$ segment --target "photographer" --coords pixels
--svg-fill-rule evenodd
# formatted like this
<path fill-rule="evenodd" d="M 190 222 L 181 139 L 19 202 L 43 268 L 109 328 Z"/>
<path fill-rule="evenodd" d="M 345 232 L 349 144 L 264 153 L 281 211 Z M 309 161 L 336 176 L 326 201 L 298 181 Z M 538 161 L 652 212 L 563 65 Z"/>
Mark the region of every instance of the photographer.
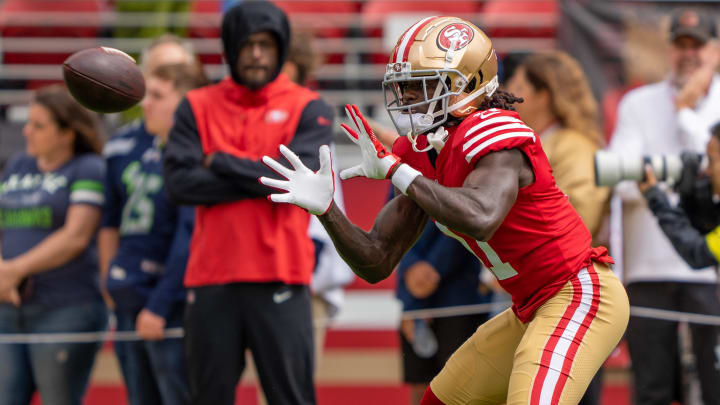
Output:
<path fill-rule="evenodd" d="M 647 155 L 669 155 L 684 150 L 701 153 L 711 136 L 710 129 L 720 118 L 720 76 L 716 72 L 718 65 L 717 32 L 713 16 L 688 9 L 674 11 L 670 17 L 668 52 L 669 71 L 665 80 L 637 88 L 627 93 L 619 103 L 617 124 L 607 150 L 631 161 Z M 717 297 L 717 273 L 711 268 L 693 270 L 675 251 L 647 205 L 635 182 L 620 182 L 613 191 L 622 202 L 622 226 L 615 230 L 617 236 L 621 236 L 624 254 L 623 275 L 631 306 L 720 316 L 720 302 Z M 669 404 L 680 394 L 676 388 L 680 378 L 677 322 L 631 316 L 626 333 L 632 366 L 636 405 Z M 692 323 L 689 326 L 703 403 L 720 405 L 720 370 L 715 367 L 718 359 L 715 354 L 719 330 L 715 326 Z"/>
<path fill-rule="evenodd" d="M 720 261 L 720 213 L 720 122 L 712 128 L 712 136 L 707 144 L 706 151 L 709 163 L 707 169 L 698 171 L 699 163 L 696 154 L 683 154 L 683 174 L 678 184 L 678 189 L 680 196 L 680 204 L 676 207 L 671 205 L 667 196 L 657 185 L 657 180 L 652 168 L 645 166 L 646 181 L 638 185 L 648 202 L 648 206 L 656 217 L 661 228 L 679 255 L 694 269 L 700 269 L 710 266 L 717 266 Z"/>

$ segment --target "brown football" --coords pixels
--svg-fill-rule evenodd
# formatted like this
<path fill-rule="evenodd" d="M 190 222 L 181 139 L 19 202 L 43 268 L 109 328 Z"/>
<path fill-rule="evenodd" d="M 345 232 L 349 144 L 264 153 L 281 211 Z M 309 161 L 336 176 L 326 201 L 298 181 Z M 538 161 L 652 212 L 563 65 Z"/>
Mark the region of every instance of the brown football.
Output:
<path fill-rule="evenodd" d="M 111 113 L 123 111 L 135 105 L 144 97 L 145 85 L 143 76 L 134 59 L 127 54 L 117 49 L 105 47 L 97 47 L 79 51 L 67 58 L 63 64 L 63 76 L 68 89 L 77 101 L 90 110 L 103 113 Z"/>

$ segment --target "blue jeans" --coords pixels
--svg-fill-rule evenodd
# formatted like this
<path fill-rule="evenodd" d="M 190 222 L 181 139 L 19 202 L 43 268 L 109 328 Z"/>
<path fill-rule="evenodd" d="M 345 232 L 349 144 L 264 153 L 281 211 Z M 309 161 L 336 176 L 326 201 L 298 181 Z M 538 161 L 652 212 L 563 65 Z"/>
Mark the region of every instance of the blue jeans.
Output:
<path fill-rule="evenodd" d="M 128 400 L 130 405 L 183 405 L 189 403 L 189 391 L 187 381 L 184 345 L 183 339 L 174 338 L 156 341 L 116 342 L 115 349 L 121 368 L 128 392 Z M 118 331 L 130 331 L 135 330 L 135 322 L 139 311 L 117 310 L 116 314 Z M 168 328 L 182 326 L 183 310 L 175 310 L 167 324 Z"/>
<path fill-rule="evenodd" d="M 101 346 L 100 342 L 95 343 L 21 344 L 0 344 L 0 405 L 28 405 L 36 388 L 39 392 L 44 405 L 81 405 L 96 355 Z M 0 333 L 56 333 L 104 331 L 107 326 L 107 309 L 101 301 L 64 307 L 54 308 L 37 305 L 25 305 L 18 308 L 7 305 L 0 305 Z"/>

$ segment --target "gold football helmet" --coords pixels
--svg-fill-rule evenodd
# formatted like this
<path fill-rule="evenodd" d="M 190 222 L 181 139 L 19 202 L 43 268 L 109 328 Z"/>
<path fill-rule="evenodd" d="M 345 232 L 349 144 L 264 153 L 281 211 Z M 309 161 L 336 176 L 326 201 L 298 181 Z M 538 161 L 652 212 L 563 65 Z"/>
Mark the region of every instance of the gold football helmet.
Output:
<path fill-rule="evenodd" d="M 419 151 L 416 146 L 417 136 L 438 127 L 447 121 L 449 115 L 460 118 L 475 112 L 485 98 L 493 94 L 498 86 L 496 53 L 490 40 L 483 31 L 468 21 L 455 17 L 434 17 L 422 19 L 410 27 L 399 39 L 390 57 L 383 82 L 386 108 L 400 135 L 409 135 L 414 150 Z M 418 93 L 421 88 L 425 100 L 403 98 L 403 92 L 413 87 Z"/>

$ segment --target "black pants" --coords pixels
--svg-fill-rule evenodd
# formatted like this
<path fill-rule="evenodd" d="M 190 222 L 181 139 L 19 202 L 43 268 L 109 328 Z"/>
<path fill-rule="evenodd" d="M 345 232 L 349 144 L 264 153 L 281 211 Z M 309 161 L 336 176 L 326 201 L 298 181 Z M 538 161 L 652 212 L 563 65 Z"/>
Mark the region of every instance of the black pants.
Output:
<path fill-rule="evenodd" d="M 438 349 L 436 354 L 429 358 L 421 358 L 414 351 L 410 342 L 400 333 L 403 366 L 404 382 L 414 384 L 429 384 L 433 377 L 439 373 L 449 358 L 477 329 L 483 323 L 489 318 L 486 314 L 479 314 L 431 319 L 430 328 L 438 341 Z"/>
<path fill-rule="evenodd" d="M 677 396 L 677 383 L 679 379 L 678 324 L 674 322 L 631 316 L 627 331 L 627 338 L 632 364 L 635 388 L 635 405 L 669 405 Z M 655 282 L 639 282 L 630 284 L 627 288 L 631 306 L 637 306 L 720 316 L 720 302 L 716 294 L 716 285 L 703 283 Z M 705 405 L 720 404 L 720 373 L 717 367 L 718 361 L 715 350 L 718 344 L 718 328 L 714 326 L 695 324 L 689 324 L 692 342 L 702 393 L 702 398 Z"/>
<path fill-rule="evenodd" d="M 314 353 L 310 296 L 308 286 L 286 285 L 275 283 L 236 283 L 223 285 L 189 289 L 185 323 L 191 405 L 234 405 L 236 386 L 245 367 L 245 349 L 249 347 L 257 368 L 259 379 L 269 405 L 314 405 L 316 400 L 313 381 Z"/>

